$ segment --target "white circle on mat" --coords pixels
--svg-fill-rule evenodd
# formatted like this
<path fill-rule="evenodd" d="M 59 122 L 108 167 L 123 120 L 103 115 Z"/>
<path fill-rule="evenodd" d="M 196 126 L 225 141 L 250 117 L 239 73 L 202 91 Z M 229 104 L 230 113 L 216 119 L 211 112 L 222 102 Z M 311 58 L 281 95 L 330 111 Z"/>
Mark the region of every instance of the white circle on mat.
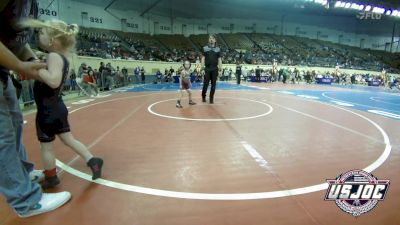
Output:
<path fill-rule="evenodd" d="M 285 197 L 311 193 L 324 190 L 328 188 L 328 183 L 324 183 L 303 187 L 291 189 L 265 192 L 245 193 L 233 193 L 229 194 L 213 193 L 200 193 L 182 192 L 158 189 L 132 185 L 117 182 L 104 179 L 91 180 L 93 176 L 75 169 L 58 160 L 56 162 L 57 166 L 71 174 L 91 182 L 97 183 L 108 187 L 133 192 L 158 196 L 175 198 L 186 199 L 213 200 L 244 200 L 265 199 Z M 383 164 L 390 155 L 392 147 L 387 133 L 376 123 L 370 119 L 362 115 L 347 109 L 331 105 L 329 105 L 338 109 L 346 111 L 363 119 L 372 124 L 382 135 L 385 146 L 383 153 L 375 161 L 365 168 L 363 170 L 367 172 L 372 172 Z M 112 99 L 111 101 L 121 100 L 126 98 Z M 98 103 L 94 103 L 93 105 L 101 104 L 109 101 Z M 81 108 L 87 108 L 92 105 L 88 105 Z M 78 111 L 80 109 L 77 109 L 72 112 Z M 133 96 L 137 98 L 142 96 Z M 133 98 L 132 96 L 127 98 Z"/>
<path fill-rule="evenodd" d="M 212 122 L 229 121 L 233 121 L 244 120 L 253 119 L 265 116 L 273 112 L 273 107 L 266 103 L 254 100 L 242 98 L 218 97 L 220 98 L 215 98 L 218 99 L 236 99 L 240 100 L 253 102 L 261 104 L 267 107 L 268 107 L 268 111 L 264 113 L 258 115 L 246 117 L 232 118 L 215 119 L 203 118 L 193 118 L 183 117 L 171 116 L 162 114 L 155 112 L 152 110 L 153 106 L 154 106 L 160 103 L 170 101 L 176 101 L 176 99 L 169 99 L 156 102 L 152 104 L 148 107 L 148 111 L 152 114 L 158 116 L 170 119 L 183 120 L 195 121 Z"/>

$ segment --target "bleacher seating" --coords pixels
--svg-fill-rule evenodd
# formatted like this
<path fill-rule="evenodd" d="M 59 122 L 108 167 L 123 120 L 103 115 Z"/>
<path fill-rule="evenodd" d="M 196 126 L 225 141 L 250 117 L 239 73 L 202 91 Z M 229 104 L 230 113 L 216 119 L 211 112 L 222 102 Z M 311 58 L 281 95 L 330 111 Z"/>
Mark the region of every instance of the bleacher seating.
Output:
<path fill-rule="evenodd" d="M 339 64 L 341 68 L 360 69 L 379 71 L 384 67 L 389 71 L 399 71 L 400 67 L 400 53 L 393 54 L 381 51 L 373 51 L 326 41 L 300 37 L 269 34 L 217 34 L 217 41 L 222 50 L 223 62 L 228 63 L 271 64 L 275 59 L 279 64 L 288 65 L 300 65 L 330 67 L 334 67 Z M 78 54 L 108 58 L 136 59 L 140 60 L 181 61 L 184 59 L 189 59 L 193 62 L 200 57 L 202 47 L 208 43 L 208 34 L 192 35 L 188 38 L 181 35 L 153 35 L 138 33 L 125 33 L 125 32 L 83 27 L 78 37 Z"/>

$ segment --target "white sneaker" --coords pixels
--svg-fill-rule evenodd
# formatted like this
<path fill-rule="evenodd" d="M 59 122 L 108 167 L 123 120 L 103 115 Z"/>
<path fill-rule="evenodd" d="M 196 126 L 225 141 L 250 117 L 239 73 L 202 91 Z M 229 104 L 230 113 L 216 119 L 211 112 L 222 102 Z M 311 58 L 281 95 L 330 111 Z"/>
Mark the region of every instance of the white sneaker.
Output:
<path fill-rule="evenodd" d="M 52 211 L 63 205 L 70 200 L 71 196 L 72 195 L 68 192 L 61 192 L 57 193 L 43 193 L 42 196 L 41 200 L 27 212 L 22 214 L 18 213 L 16 214 L 20 217 L 24 218 Z"/>
<path fill-rule="evenodd" d="M 34 170 L 29 173 L 30 180 L 33 182 L 38 183 L 44 180 L 45 176 L 43 172 L 43 170 Z"/>

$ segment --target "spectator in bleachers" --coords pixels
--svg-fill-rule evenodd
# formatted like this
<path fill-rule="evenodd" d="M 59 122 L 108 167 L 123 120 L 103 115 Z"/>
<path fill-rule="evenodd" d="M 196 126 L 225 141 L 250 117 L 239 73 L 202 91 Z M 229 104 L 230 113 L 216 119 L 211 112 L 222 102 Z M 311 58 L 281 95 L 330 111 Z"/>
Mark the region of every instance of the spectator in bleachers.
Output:
<path fill-rule="evenodd" d="M 381 62 L 386 61 L 394 64 L 390 57 L 376 56 L 374 52 L 369 52 L 365 50 L 356 49 L 352 47 L 335 44 L 323 41 L 297 37 L 282 37 L 276 36 L 272 38 L 267 35 L 260 34 L 257 38 L 250 38 L 253 42 L 258 43 L 245 51 L 240 50 L 228 49 L 221 51 L 222 60 L 227 63 L 235 63 L 239 61 L 247 63 L 252 63 L 260 65 L 265 64 L 274 64 L 273 59 L 284 66 L 289 65 L 314 66 L 323 67 L 334 67 L 337 63 L 342 64 L 344 68 L 365 69 L 378 71 L 384 66 L 389 73 L 393 69 Z M 81 35 L 81 42 L 89 42 L 94 41 L 90 45 L 82 44 L 77 54 L 82 54 L 90 55 L 99 54 L 100 57 L 104 57 L 106 51 L 110 57 L 125 59 L 150 60 L 179 62 L 184 58 L 189 58 L 193 63 L 199 53 L 192 49 L 185 47 L 179 48 L 176 43 L 172 43 L 171 50 L 166 49 L 154 43 L 135 39 L 131 36 L 125 39 L 130 45 L 131 49 L 124 49 L 120 43 L 120 40 L 114 35 L 107 34 L 107 30 L 102 33 L 91 31 Z M 241 44 L 235 42 L 227 44 L 234 47 L 240 47 Z M 400 62 L 395 67 L 400 68 Z M 275 77 L 274 70 L 271 76 Z M 96 51 L 101 51 L 104 53 L 96 53 Z M 385 81 L 387 84 L 387 79 L 382 77 Z M 400 59 L 397 57 L 397 63 Z M 295 43 L 293 39 L 296 39 Z"/>

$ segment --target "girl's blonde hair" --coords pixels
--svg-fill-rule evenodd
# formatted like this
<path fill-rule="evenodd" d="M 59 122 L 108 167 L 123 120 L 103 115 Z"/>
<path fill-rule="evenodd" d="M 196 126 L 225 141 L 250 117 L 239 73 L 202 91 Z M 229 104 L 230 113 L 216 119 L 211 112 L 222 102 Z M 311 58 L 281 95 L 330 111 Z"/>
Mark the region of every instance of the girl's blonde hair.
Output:
<path fill-rule="evenodd" d="M 22 27 L 41 28 L 47 28 L 48 33 L 50 38 L 58 39 L 63 47 L 70 50 L 74 49 L 76 42 L 76 36 L 79 32 L 79 28 L 77 24 L 69 24 L 69 25 L 63 21 L 59 20 L 54 20 L 42 21 L 33 19 L 29 19 L 22 22 L 21 23 Z"/>

